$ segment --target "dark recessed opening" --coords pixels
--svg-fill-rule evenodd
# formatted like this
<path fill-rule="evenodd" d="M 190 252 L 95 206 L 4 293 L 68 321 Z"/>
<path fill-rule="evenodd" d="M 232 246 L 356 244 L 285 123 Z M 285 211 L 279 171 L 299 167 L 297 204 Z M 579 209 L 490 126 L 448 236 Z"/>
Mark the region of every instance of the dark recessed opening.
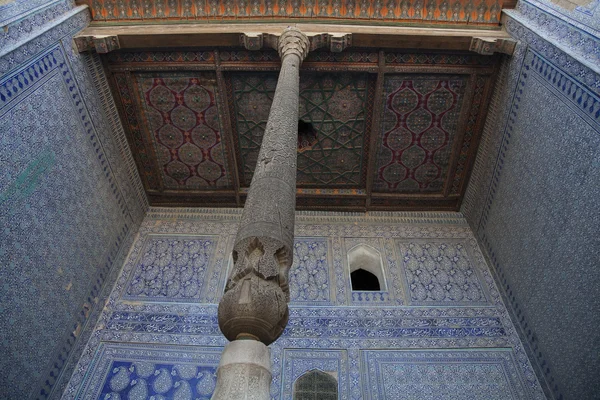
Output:
<path fill-rule="evenodd" d="M 380 284 L 378 278 L 374 274 L 362 269 L 358 269 L 351 273 L 351 280 L 352 290 L 357 291 L 380 291 Z"/>
<path fill-rule="evenodd" d="M 293 399 L 296 400 L 316 399 L 325 400 L 338 400 L 338 384 L 336 379 L 332 376 L 324 372 L 317 370 L 313 370 L 306 373 L 297 379 L 294 384 L 294 390 Z"/>
<path fill-rule="evenodd" d="M 300 120 L 298 122 L 298 151 L 302 152 L 311 148 L 317 141 L 317 132 L 312 123 Z"/>

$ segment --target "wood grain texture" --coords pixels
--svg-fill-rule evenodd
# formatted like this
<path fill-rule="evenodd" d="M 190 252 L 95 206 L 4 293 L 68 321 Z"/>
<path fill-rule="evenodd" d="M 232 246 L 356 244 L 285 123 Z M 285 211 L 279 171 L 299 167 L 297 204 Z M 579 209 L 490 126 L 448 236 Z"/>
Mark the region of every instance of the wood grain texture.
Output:
<path fill-rule="evenodd" d="M 310 53 L 300 71 L 302 115 L 317 128 L 317 141 L 298 153 L 307 163 L 297 183 L 297 209 L 362 211 L 369 210 L 458 210 L 476 152 L 499 56 L 486 56 L 468 52 L 390 50 L 367 48 L 351 48 L 339 53 L 317 50 Z M 268 85 L 278 75 L 280 60 L 275 50 L 250 51 L 237 47 L 193 48 L 166 51 L 144 50 L 120 50 L 103 55 L 114 93 L 151 204 L 165 206 L 243 206 L 247 195 L 246 163 L 253 169 L 249 144 L 239 142 L 257 136 L 253 139 L 260 143 L 263 128 L 260 124 L 261 108 L 269 109 L 271 103 Z M 167 188 L 162 181 L 156 154 L 161 150 L 148 134 L 149 127 L 141 112 L 143 90 L 135 90 L 135 82 L 142 76 L 148 79 L 166 79 L 176 93 L 179 82 L 175 78 L 183 73 L 189 79 L 210 75 L 216 77 L 216 85 L 211 86 L 220 115 L 220 133 L 226 149 L 224 176 L 231 177 L 229 187 Z M 418 126 L 429 121 L 428 112 L 436 118 L 445 118 L 445 128 L 452 141 L 443 161 L 433 148 L 427 151 L 427 144 L 421 149 L 432 153 L 418 162 L 427 164 L 429 157 L 436 157 L 445 172 L 436 179 L 441 181 L 433 186 L 424 183 L 428 178 L 421 173 L 422 188 L 380 190 L 378 157 L 383 148 L 383 135 L 392 128 L 382 121 L 382 114 L 391 106 L 389 94 L 420 84 L 424 102 L 431 96 L 431 104 L 411 117 L 417 111 L 404 111 L 394 114 Z M 363 152 L 352 151 L 360 137 L 348 136 L 351 142 L 344 142 L 345 129 L 360 127 Z M 419 148 L 419 135 L 429 135 L 428 141 L 443 139 L 425 130 L 409 141 Z M 342 163 L 356 158 L 346 181 Z M 449 101 L 454 94 L 453 116 L 447 115 L 445 101 Z M 327 184 L 318 171 L 324 167 L 333 184 Z M 446 87 L 457 83 L 464 86 L 446 91 Z M 396 101 L 409 101 L 400 96 Z M 267 86 L 253 88 L 256 83 Z M 396 158 L 390 162 L 397 163 L 402 159 Z"/>

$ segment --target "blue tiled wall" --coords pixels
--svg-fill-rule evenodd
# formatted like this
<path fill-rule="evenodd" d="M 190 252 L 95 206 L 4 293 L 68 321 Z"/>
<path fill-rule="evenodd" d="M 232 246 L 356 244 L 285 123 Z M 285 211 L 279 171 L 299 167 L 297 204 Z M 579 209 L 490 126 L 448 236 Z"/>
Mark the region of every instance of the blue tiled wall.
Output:
<path fill-rule="evenodd" d="M 30 16 L 32 12 L 37 9 L 44 8 L 52 4 L 62 2 L 58 0 L 9 0 L 0 5 L 0 24 L 4 25 L 10 22 Z"/>
<path fill-rule="evenodd" d="M 86 7 L 74 7 L 72 1 L 36 2 L 16 1 L 0 8 L 0 15 L 13 18 L 1 35 L 0 60 L 0 266 L 0 335 L 2 342 L 2 356 L 0 360 L 0 397 L 11 399 L 48 398 L 59 380 L 72 371 L 73 363 L 79 356 L 76 351 L 79 343 L 86 341 L 86 327 L 95 323 L 99 300 L 111 274 L 120 265 L 145 212 L 145 202 L 134 189 L 137 185 L 128 171 L 130 162 L 122 157 L 107 114 L 111 111 L 96 93 L 84 59 L 72 51 L 71 36 L 88 24 L 89 18 Z"/>
<path fill-rule="evenodd" d="M 562 4 L 551 0 L 525 0 L 520 2 L 520 6 L 532 6 L 540 11 L 580 29 L 592 33 L 596 32 L 596 36 L 600 29 L 600 0 L 592 0 L 578 3 L 584 5 L 578 6 L 575 1 L 570 1 Z M 564 7 L 571 2 L 571 8 Z M 547 22 L 552 23 L 549 17 Z M 573 37 L 569 37 L 570 40 L 576 39 Z M 555 25 L 556 28 L 560 29 L 560 26 Z"/>
<path fill-rule="evenodd" d="M 600 302 L 598 298 L 600 283 L 600 212 L 600 62 L 600 41 L 591 24 L 580 26 L 570 18 L 559 18 L 540 2 L 528 1 L 520 4 L 517 10 L 507 12 L 506 29 L 520 42 L 515 56 L 505 63 L 491 111 L 497 117 L 489 119 L 463 209 L 480 242 L 486 251 L 505 297 L 511 306 L 541 381 L 549 397 L 561 399 L 597 399 L 600 392 L 598 345 L 600 341 Z M 584 17 L 583 10 L 576 10 L 568 15 Z M 598 2 L 589 5 L 593 17 Z"/>
<path fill-rule="evenodd" d="M 540 399 L 545 398 L 470 228 L 463 217 L 456 213 L 370 213 L 368 217 L 326 213 L 298 213 L 296 220 L 294 264 L 291 269 L 290 321 L 281 338 L 271 345 L 273 383 L 270 391 L 273 399 L 292 400 L 294 380 L 309 371 L 317 369 L 336 377 L 340 399 L 428 399 L 451 398 L 475 400 L 504 399 Z M 150 208 L 105 308 L 64 393 L 63 399 L 104 399 L 125 398 L 133 393 L 148 398 L 209 399 L 215 384 L 215 372 L 225 340 L 219 330 L 217 319 L 217 304 L 225 285 L 235 235 L 241 210 L 213 209 L 164 209 Z M 382 255 L 383 278 L 387 281 L 386 296 L 357 298 L 352 295 L 347 251 L 358 244 L 366 244 Z M 202 260 L 190 260 L 190 245 Z M 181 288 L 191 288 L 187 295 L 182 295 Z"/>

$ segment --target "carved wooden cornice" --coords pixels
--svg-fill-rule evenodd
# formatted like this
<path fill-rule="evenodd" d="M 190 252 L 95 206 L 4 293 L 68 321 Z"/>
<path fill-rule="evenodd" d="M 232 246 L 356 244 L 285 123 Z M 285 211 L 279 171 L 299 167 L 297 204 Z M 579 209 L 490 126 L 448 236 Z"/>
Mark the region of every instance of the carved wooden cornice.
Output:
<path fill-rule="evenodd" d="M 205 47 L 236 48 L 242 46 L 249 50 L 257 50 L 267 47 L 277 49 L 277 39 L 285 24 L 177 24 L 168 25 L 90 26 L 75 36 L 74 43 L 79 52 L 92 51 L 104 53 L 119 49 L 171 49 L 197 47 Z M 309 37 L 309 51 L 324 47 L 332 52 L 340 52 L 349 47 L 364 48 L 472 51 L 486 55 L 497 53 L 512 54 L 514 42 L 505 31 L 495 30 L 466 29 L 417 28 L 407 27 L 359 26 L 321 24 L 294 24 Z"/>

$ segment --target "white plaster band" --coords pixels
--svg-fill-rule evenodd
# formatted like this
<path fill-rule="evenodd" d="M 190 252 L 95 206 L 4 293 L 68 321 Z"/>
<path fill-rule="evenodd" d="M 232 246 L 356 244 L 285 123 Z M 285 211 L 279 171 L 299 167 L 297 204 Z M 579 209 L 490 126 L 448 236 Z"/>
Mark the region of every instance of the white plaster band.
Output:
<path fill-rule="evenodd" d="M 219 369 L 234 364 L 251 364 L 263 368 L 271 374 L 271 365 L 270 350 L 266 345 L 261 342 L 253 340 L 236 340 L 229 343 L 224 350 L 219 365 Z"/>

